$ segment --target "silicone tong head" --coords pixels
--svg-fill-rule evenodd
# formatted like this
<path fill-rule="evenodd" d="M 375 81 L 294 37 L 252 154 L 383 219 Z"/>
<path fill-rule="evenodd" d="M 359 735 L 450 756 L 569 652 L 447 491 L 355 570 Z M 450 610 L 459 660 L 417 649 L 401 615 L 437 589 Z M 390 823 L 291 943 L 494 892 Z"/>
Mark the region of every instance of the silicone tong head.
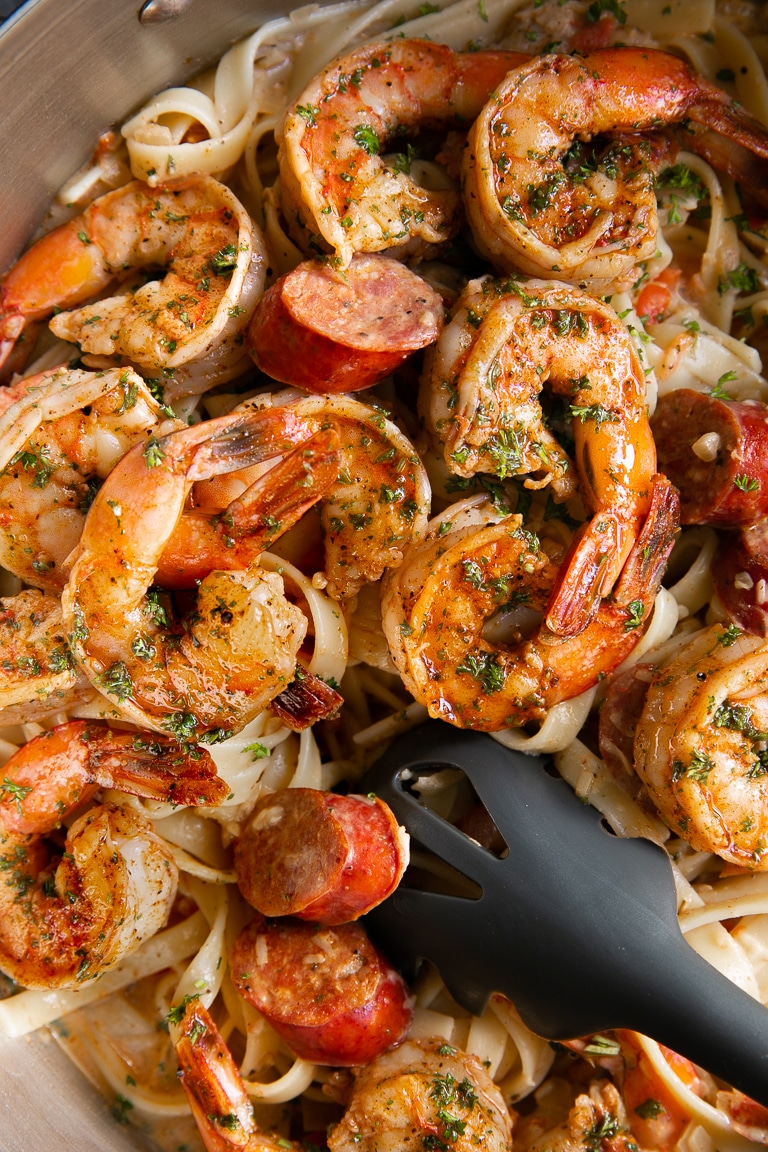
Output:
<path fill-rule="evenodd" d="M 690 952 L 679 930 L 672 870 L 664 849 L 646 840 L 617 838 L 604 824 L 600 813 L 579 801 L 568 784 L 556 774 L 549 759 L 511 751 L 487 735 L 463 731 L 434 720 L 396 740 L 365 777 L 362 788 L 385 799 L 414 841 L 453 867 L 477 887 L 477 898 L 409 887 L 409 871 L 397 892 L 365 918 L 368 929 L 395 963 L 412 977 L 424 959 L 435 964 L 454 999 L 474 1015 L 482 1013 L 492 992 L 500 992 L 512 999 L 526 1024 L 543 1038 L 563 1040 L 618 1026 L 643 1028 L 627 1005 L 627 988 L 648 983 L 648 959 L 655 956 L 651 970 L 661 968 L 677 945 Z M 414 791 L 415 782 L 446 768 L 457 768 L 466 775 L 507 845 L 502 855 L 488 850 L 421 803 Z"/>

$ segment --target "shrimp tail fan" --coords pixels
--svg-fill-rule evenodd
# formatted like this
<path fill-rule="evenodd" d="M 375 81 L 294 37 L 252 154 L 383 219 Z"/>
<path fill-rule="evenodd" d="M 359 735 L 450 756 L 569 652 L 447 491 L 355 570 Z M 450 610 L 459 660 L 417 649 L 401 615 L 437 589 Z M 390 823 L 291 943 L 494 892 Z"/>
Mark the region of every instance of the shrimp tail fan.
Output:
<path fill-rule="evenodd" d="M 618 606 L 625 607 L 636 598 L 638 589 L 645 589 L 648 596 L 655 596 L 660 587 L 670 553 L 674 544 L 680 521 L 680 498 L 676 489 L 662 473 L 653 476 L 651 505 L 640 534 L 627 560 L 613 594 L 613 599 Z"/>

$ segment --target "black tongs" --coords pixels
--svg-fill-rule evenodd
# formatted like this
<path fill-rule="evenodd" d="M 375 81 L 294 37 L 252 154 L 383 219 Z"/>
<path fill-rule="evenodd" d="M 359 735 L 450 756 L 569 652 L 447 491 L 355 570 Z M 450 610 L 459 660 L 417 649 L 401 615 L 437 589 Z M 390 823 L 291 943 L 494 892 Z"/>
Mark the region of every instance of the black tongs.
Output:
<path fill-rule="evenodd" d="M 434 962 L 454 999 L 471 1013 L 482 1014 L 492 991 L 507 995 L 531 1030 L 550 1041 L 572 1039 L 619 1027 L 639 1031 L 683 1055 L 768 1107 L 768 1011 L 715 969 L 686 943 L 678 924 L 673 874 L 666 851 L 648 840 L 618 838 L 607 829 L 599 812 L 579 801 L 569 785 L 555 774 L 550 759 L 509 751 L 488 735 L 458 730 L 440 722 L 430 722 L 397 740 L 365 776 L 362 788 L 384 798 L 414 840 L 478 886 L 477 898 L 408 887 L 409 874 L 391 897 L 366 917 L 367 927 L 395 964 L 413 976 L 422 960 Z M 488 850 L 420 802 L 412 785 L 444 768 L 457 768 L 466 775 L 509 848 L 504 855 Z"/>

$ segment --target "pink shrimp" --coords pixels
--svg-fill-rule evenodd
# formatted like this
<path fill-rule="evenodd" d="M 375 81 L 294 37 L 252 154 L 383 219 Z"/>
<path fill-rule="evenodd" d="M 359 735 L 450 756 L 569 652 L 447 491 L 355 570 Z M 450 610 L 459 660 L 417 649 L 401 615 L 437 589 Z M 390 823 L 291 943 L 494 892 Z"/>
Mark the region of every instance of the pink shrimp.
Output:
<path fill-rule="evenodd" d="M 114 964 L 163 926 L 175 894 L 177 873 L 173 857 L 148 820 L 136 811 L 113 804 L 96 805 L 77 818 L 67 831 L 64 853 L 53 871 L 44 838 L 56 829 L 66 815 L 93 797 L 100 786 L 182 804 L 219 804 L 228 791 L 206 751 L 191 753 L 168 738 L 113 731 L 99 722 L 73 721 L 54 728 L 26 744 L 4 765 L 0 796 L 0 870 L 5 874 L 0 889 L 0 969 L 26 988 L 74 987 Z"/>
<path fill-rule="evenodd" d="M 382 622 L 391 653 L 409 691 L 433 716 L 460 727 L 492 731 L 542 720 L 551 706 L 572 698 L 596 684 L 601 675 L 612 671 L 635 647 L 649 618 L 678 526 L 678 503 L 675 491 L 664 477 L 655 477 L 650 511 L 610 598 L 601 600 L 594 618 L 576 637 L 564 639 L 555 635 L 542 623 L 525 638 L 516 627 L 512 643 L 494 643 L 483 634 L 486 621 L 496 613 L 522 607 L 526 613 L 542 613 L 558 572 L 534 534 L 524 529 L 520 516 L 511 516 L 486 528 L 458 526 L 445 532 L 437 519 L 425 542 L 407 553 L 403 565 L 387 578 L 382 603 Z"/>
<path fill-rule="evenodd" d="M 501 477 L 524 474 L 526 487 L 539 488 L 550 483 L 556 499 L 563 500 L 576 487 L 571 462 L 546 425 L 539 401 L 542 386 L 568 399 L 580 490 L 591 516 L 560 572 L 547 611 L 547 624 L 558 636 L 573 636 L 585 627 L 615 583 L 649 510 L 656 455 L 645 402 L 645 376 L 629 333 L 610 306 L 575 288 L 553 281 L 499 281 L 489 277 L 470 282 L 454 307 L 453 316 L 427 360 L 419 403 L 432 436 L 442 445 L 448 469 L 466 478 L 485 471 Z"/>
<path fill-rule="evenodd" d="M 580 283 L 601 293 L 629 288 L 639 274 L 639 264 L 655 252 L 657 228 L 655 175 L 669 161 L 669 143 L 657 133 L 684 120 L 690 127 L 684 142 L 764 196 L 768 171 L 768 130 L 725 93 L 692 71 L 679 57 L 651 48 L 616 47 L 595 50 L 584 56 L 550 55 L 536 57 L 509 73 L 474 122 L 465 159 L 465 195 L 467 215 L 476 243 L 497 268 Z M 608 147 L 594 156 L 585 153 L 583 142 L 601 134 L 609 135 Z"/>
<path fill-rule="evenodd" d="M 378 252 L 390 249 L 417 251 L 447 240 L 458 231 L 460 196 L 453 187 L 431 190 L 419 186 L 409 174 L 410 162 L 405 155 L 382 156 L 386 144 L 399 130 L 431 126 L 467 126 L 481 109 L 490 92 L 509 70 L 528 58 L 520 53 L 499 51 L 456 53 L 447 47 L 424 40 L 396 40 L 364 46 L 337 60 L 315 77 L 288 110 L 278 138 L 284 216 L 297 241 L 310 251 L 332 250 L 339 267 L 347 268 L 355 252 Z"/>
<path fill-rule="evenodd" d="M 246 324 L 265 283 L 266 251 L 256 227 L 229 188 L 208 176 L 193 176 L 152 189 L 136 180 L 101 196 L 77 216 L 43 236 L 25 252 L 0 281 L 0 368 L 30 324 L 61 310 L 49 325 L 57 336 L 78 343 L 84 352 L 121 357 L 154 370 L 173 369 L 220 347 Z M 86 305 L 86 301 L 129 272 L 160 264 L 168 268 L 164 280 L 154 279 L 133 291 Z"/>

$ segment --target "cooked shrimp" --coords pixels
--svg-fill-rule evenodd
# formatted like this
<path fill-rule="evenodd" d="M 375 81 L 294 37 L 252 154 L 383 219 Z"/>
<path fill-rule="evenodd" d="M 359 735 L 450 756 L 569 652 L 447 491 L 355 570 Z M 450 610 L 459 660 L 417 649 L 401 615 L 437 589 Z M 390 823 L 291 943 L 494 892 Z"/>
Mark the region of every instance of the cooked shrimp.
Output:
<path fill-rule="evenodd" d="M 336 482 L 341 464 L 340 439 L 332 428 L 323 428 L 309 437 L 300 447 L 300 471 L 296 471 L 298 456 L 288 453 L 265 473 L 262 466 L 243 469 L 209 484 L 203 482 L 193 486 L 189 504 L 181 516 L 158 561 L 156 583 L 167 590 L 192 589 L 214 570 L 229 571 L 248 568 L 269 545 L 286 532 L 317 502 L 322 492 L 328 492 Z"/>
<path fill-rule="evenodd" d="M 594 618 L 576 638 L 561 639 L 539 622 L 526 638 L 520 629 L 540 619 L 559 571 L 534 534 L 524 528 L 521 516 L 510 516 L 489 527 L 450 527 L 449 512 L 435 520 L 425 543 L 411 550 L 400 569 L 387 578 L 382 601 L 382 623 L 393 658 L 409 691 L 433 716 L 463 728 L 495 731 L 542 719 L 552 705 L 580 694 L 617 666 L 635 648 L 650 614 L 677 528 L 679 500 L 666 478 L 654 477 L 651 509 L 610 598 L 601 600 Z M 513 638 L 509 644 L 493 643 L 483 635 L 486 623 L 494 614 L 518 611 L 511 619 Z"/>
<path fill-rule="evenodd" d="M 77 700 L 89 687 L 87 679 L 76 669 L 70 651 L 59 598 L 34 590 L 24 590 L 15 596 L 0 598 L 0 724 L 22 723 L 61 709 Z"/>
<path fill-rule="evenodd" d="M 58 337 L 78 343 L 83 352 L 119 357 L 152 370 L 170 370 L 208 353 L 245 325 L 263 287 L 266 268 L 265 248 L 254 223 L 230 190 L 209 176 L 193 176 L 152 189 L 136 180 L 95 200 L 85 211 L 38 240 L 5 275 L 0 285 L 0 363 L 4 362 L 27 324 L 62 309 L 49 324 Z M 160 265 L 166 268 L 164 280 L 153 279 L 132 291 L 77 308 L 126 274 Z"/>
<path fill-rule="evenodd" d="M 162 553 L 182 514 L 193 482 L 282 454 L 312 434 L 294 414 L 284 409 L 235 413 L 178 431 L 131 450 L 113 469 L 91 506 L 62 598 L 64 617 L 74 655 L 92 682 L 129 719 L 141 726 L 194 739 L 202 733 L 238 731 L 294 679 L 297 654 L 308 626 L 305 616 L 284 597 L 282 577 L 253 565 L 244 570 L 212 572 L 200 583 L 195 608 L 183 627 L 174 627 L 151 589 Z M 304 486 L 310 483 L 300 449 L 293 454 L 297 502 L 305 500 Z"/>
<path fill-rule="evenodd" d="M 638 264 L 655 253 L 658 224 L 654 188 L 656 172 L 667 160 L 668 148 L 655 139 L 638 137 L 683 121 L 694 123 L 685 145 L 698 150 L 734 174 L 755 184 L 753 152 L 763 162 L 768 156 L 768 131 L 729 96 L 695 73 L 682 59 L 648 48 L 605 48 L 583 56 L 551 55 L 536 57 L 509 73 L 473 124 L 465 157 L 465 204 L 474 238 L 485 256 L 503 271 L 518 269 L 530 274 L 577 282 L 601 294 L 630 287 L 639 274 Z M 584 152 L 583 142 L 606 132 L 613 139 L 594 158 Z M 763 164 L 760 186 L 765 187 L 766 168 Z"/>
<path fill-rule="evenodd" d="M 324 540 L 325 571 L 321 577 L 330 596 L 342 600 L 355 595 L 365 583 L 378 581 L 386 569 L 395 568 L 402 562 L 405 547 L 424 536 L 429 513 L 431 491 L 426 471 L 413 444 L 380 409 L 345 396 L 309 396 L 286 406 L 312 429 L 333 428 L 340 439 L 340 468 L 334 481 L 319 499 Z"/>
<path fill-rule="evenodd" d="M 324 541 L 324 571 L 317 576 L 332 597 L 343 600 L 355 596 L 364 583 L 377 581 L 386 569 L 400 564 L 405 546 L 424 535 L 431 495 L 427 474 L 412 443 L 381 410 L 347 397 L 310 396 L 270 409 L 294 420 L 308 438 L 301 446 L 301 460 L 312 480 L 302 495 L 301 484 L 297 485 L 296 457 L 287 456 L 264 475 L 262 467 L 240 471 L 209 485 L 196 485 L 193 496 L 194 506 L 184 513 L 158 564 L 157 583 L 166 588 L 190 588 L 215 568 L 229 570 L 247 566 L 271 542 L 279 538 L 312 504 L 319 504 Z M 268 412 L 269 400 L 262 397 L 235 410 L 241 413 Z"/>
<path fill-rule="evenodd" d="M 256 1123 L 251 1103 L 236 1065 L 220 1033 L 208 1011 L 196 998 L 185 1004 L 180 1023 L 171 1025 L 179 1067 L 179 1077 L 189 1099 L 190 1107 L 206 1149 L 211 1152 L 299 1152 L 301 1146 L 280 1136 L 273 1136 L 260 1130 Z"/>
<path fill-rule="evenodd" d="M 79 539 L 87 510 L 96 490 L 118 459 L 134 444 L 144 442 L 163 420 L 161 409 L 142 379 L 128 368 L 98 373 L 61 368 L 22 380 L 0 393 L 0 564 L 29 584 L 51 592 L 60 592 L 65 582 L 64 562 Z"/>
<path fill-rule="evenodd" d="M 488 1152 L 508 1152 L 511 1147 L 511 1120 L 502 1096 L 478 1059 L 437 1040 L 407 1041 L 357 1070 L 346 1114 L 327 1139 L 331 1152 L 396 1148 L 401 1152 L 431 1147 L 449 1146 L 459 1152 L 481 1147 Z M 286 1149 L 299 1151 L 302 1145 L 259 1130 L 237 1067 L 208 1011 L 195 999 L 185 1005 L 180 1024 L 174 1028 L 181 1081 L 208 1152 L 278 1152 Z"/>
<path fill-rule="evenodd" d="M 447 240 L 459 230 L 459 190 L 449 186 L 427 190 L 410 176 L 410 159 L 398 151 L 383 156 L 386 144 L 396 135 L 418 128 L 470 124 L 501 77 L 528 57 L 498 50 L 463 54 L 424 40 L 395 40 L 360 47 L 333 63 L 314 78 L 288 110 L 278 136 L 283 215 L 296 241 L 308 251 L 332 250 L 340 268 L 346 268 L 355 252 L 378 252 L 390 249 L 418 253 Z"/>
<path fill-rule="evenodd" d="M 355 1080 L 346 1113 L 327 1138 L 330 1152 L 373 1152 L 384 1149 L 396 1149 L 400 1152 L 421 1152 L 425 1148 L 449 1148 L 459 1152 L 474 1152 L 478 1147 L 487 1152 L 508 1152 L 512 1147 L 511 1119 L 502 1095 L 477 1057 L 463 1052 L 439 1039 L 408 1040 L 356 1071 Z"/>
<path fill-rule="evenodd" d="M 656 456 L 646 408 L 644 374 L 629 334 L 610 306 L 569 285 L 545 281 L 502 281 L 486 278 L 470 282 L 454 307 L 453 316 L 428 360 L 422 381 L 421 408 L 432 435 L 442 444 L 448 469 L 467 478 L 482 470 L 502 477 L 527 474 L 526 486 L 537 487 L 550 483 L 557 499 L 562 499 L 574 489 L 574 479 L 569 459 L 546 426 L 538 399 L 543 385 L 568 399 L 581 495 L 592 517 L 558 576 L 547 613 L 547 624 L 557 635 L 570 636 L 585 626 L 618 577 L 649 509 Z"/>
<path fill-rule="evenodd" d="M 229 787 L 216 775 L 216 767 L 209 753 L 201 747 L 190 752 L 168 736 L 113 729 L 101 721 L 74 720 L 60 724 L 28 741 L 3 766 L 3 782 L 0 786 L 0 821 L 6 835 L 45 835 L 58 826 L 65 812 L 91 799 L 100 787 L 114 788 L 131 794 L 179 805 L 217 805 L 228 795 Z"/>
<path fill-rule="evenodd" d="M 0 888 L 0 969 L 24 986 L 32 988 L 75 987 L 81 980 L 94 977 L 129 953 L 164 925 L 175 893 L 177 875 L 174 861 L 147 819 L 129 809 L 105 803 L 80 816 L 68 830 L 65 853 L 54 873 L 48 869 L 48 853 L 40 837 L 0 834 L 0 865 L 6 876 Z"/>
<path fill-rule="evenodd" d="M 0 869 L 7 875 L 0 889 L 0 969 L 25 987 L 67 987 L 96 976 L 134 949 L 164 924 L 176 890 L 177 872 L 172 856 L 149 822 L 135 811 L 110 804 L 98 805 L 79 817 L 67 832 L 64 854 L 53 871 L 43 838 L 58 828 L 63 818 L 92 796 L 99 785 L 186 804 L 219 803 L 227 791 L 207 753 L 191 755 L 168 739 L 145 741 L 136 733 L 113 733 L 104 726 L 80 721 L 62 725 L 26 744 L 4 765 L 0 796 Z"/>
<path fill-rule="evenodd" d="M 652 1152 L 673 1152 L 691 1121 L 690 1113 L 684 1109 L 652 1066 L 634 1033 L 623 1030 L 617 1033 L 626 1065 L 622 1081 L 622 1095 L 627 1112 L 629 1127 L 642 1148 Z M 686 1058 L 663 1046 L 661 1050 L 664 1057 L 684 1084 L 698 1095 L 705 1096 L 708 1086 L 693 1063 Z"/>
<path fill-rule="evenodd" d="M 0 393 L 0 404 L 19 395 L 0 419 L 0 481 L 0 563 L 28 583 L 52 591 L 61 591 L 66 581 L 66 561 L 79 540 L 87 511 L 97 490 L 119 458 L 135 443 L 146 444 L 152 434 L 186 427 L 181 421 L 169 420 L 140 377 L 128 369 L 113 369 L 99 373 L 60 369 L 18 382 Z M 238 499 L 203 514 L 194 507 L 185 510 L 159 562 L 158 581 L 164 588 L 190 587 L 215 568 L 245 568 L 276 534 L 278 522 L 282 533 L 317 499 L 316 487 L 324 471 L 330 481 L 338 475 L 339 461 L 335 433 L 324 429 L 302 446 L 302 465 L 313 481 L 301 502 L 294 461 L 289 457 L 269 473 L 268 480 L 247 487 L 248 469 L 238 474 L 246 478 L 238 487 Z"/>
<path fill-rule="evenodd" d="M 696 635 L 669 663 L 659 668 L 653 677 L 635 736 L 635 766 L 660 814 L 669 827 L 698 850 L 716 853 L 727 861 L 754 870 L 768 870 L 768 655 L 765 639 L 745 634 L 733 625 L 717 624 Z"/>
<path fill-rule="evenodd" d="M 565 1121 L 552 1127 L 548 1125 L 544 1116 L 535 1114 L 522 1121 L 520 1143 L 525 1152 L 636 1152 L 637 1145 L 629 1126 L 624 1104 L 617 1088 L 609 1082 L 596 1080 L 589 1087 L 589 1091 L 577 1095 Z"/>

